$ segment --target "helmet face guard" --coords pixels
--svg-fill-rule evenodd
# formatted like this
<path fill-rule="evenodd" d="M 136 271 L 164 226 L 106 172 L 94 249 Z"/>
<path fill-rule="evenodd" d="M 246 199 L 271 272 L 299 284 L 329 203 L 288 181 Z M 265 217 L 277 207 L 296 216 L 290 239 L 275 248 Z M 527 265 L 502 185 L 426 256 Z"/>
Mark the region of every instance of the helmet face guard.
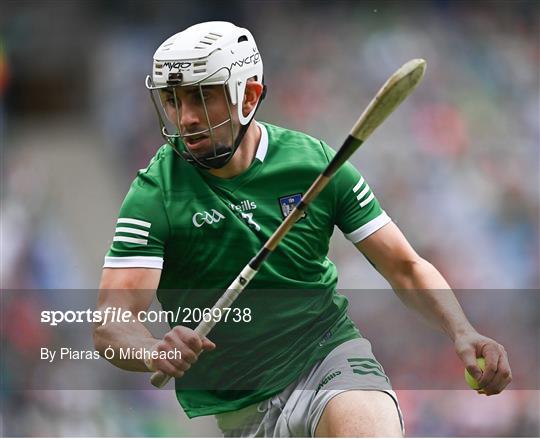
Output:
<path fill-rule="evenodd" d="M 232 157 L 242 140 L 264 95 L 265 87 L 261 97 L 249 114 L 243 115 L 242 106 L 247 82 L 252 78 L 262 84 L 263 66 L 254 38 L 249 31 L 226 22 L 207 22 L 195 25 L 167 39 L 155 52 L 152 74 L 146 78 L 146 86 L 149 91 L 158 116 L 162 137 L 185 159 L 196 166 L 207 169 L 223 167 Z M 187 128 L 181 126 L 181 108 L 179 94 L 183 87 L 196 88 L 201 106 L 201 123 L 206 124 L 196 132 L 189 132 Z M 212 120 L 212 112 L 207 104 L 204 91 L 206 86 L 221 86 L 226 104 L 227 112 L 220 110 L 222 120 Z M 203 152 L 190 148 L 189 144 L 201 137 L 209 137 L 212 146 Z"/>
<path fill-rule="evenodd" d="M 170 144 L 176 152 L 189 162 L 204 169 L 217 168 L 223 167 L 232 157 L 241 140 L 237 142 L 239 136 L 235 139 L 232 107 L 227 89 L 228 79 L 219 86 L 222 90 L 227 109 L 228 115 L 224 120 L 215 122 L 211 119 L 205 99 L 203 82 L 209 80 L 221 72 L 217 71 L 194 83 L 182 84 L 181 75 L 176 79 L 170 80 L 165 85 L 155 85 L 151 77 L 147 76 L 145 85 L 148 90 L 159 120 L 162 136 L 166 142 Z M 204 122 L 207 128 L 193 132 L 182 131 L 181 122 L 181 109 L 178 93 L 180 87 L 196 87 L 199 99 L 204 115 Z M 201 137 L 209 137 L 212 149 L 199 153 L 192 151 L 186 144 L 190 139 Z M 216 130 L 229 124 L 229 138 L 227 142 L 219 141 Z M 229 79 L 231 72 L 227 72 Z"/>

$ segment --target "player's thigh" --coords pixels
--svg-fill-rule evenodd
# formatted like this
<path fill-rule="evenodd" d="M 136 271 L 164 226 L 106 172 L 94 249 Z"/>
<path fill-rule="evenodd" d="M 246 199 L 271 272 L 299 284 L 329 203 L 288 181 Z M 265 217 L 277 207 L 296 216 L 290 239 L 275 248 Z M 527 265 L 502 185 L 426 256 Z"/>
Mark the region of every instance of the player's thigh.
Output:
<path fill-rule="evenodd" d="M 349 390 L 341 393 L 331 399 L 326 405 L 315 431 L 315 437 L 375 437 L 379 436 L 392 437 L 402 437 L 400 419 L 396 405 L 392 397 L 383 391 L 371 390 Z"/>

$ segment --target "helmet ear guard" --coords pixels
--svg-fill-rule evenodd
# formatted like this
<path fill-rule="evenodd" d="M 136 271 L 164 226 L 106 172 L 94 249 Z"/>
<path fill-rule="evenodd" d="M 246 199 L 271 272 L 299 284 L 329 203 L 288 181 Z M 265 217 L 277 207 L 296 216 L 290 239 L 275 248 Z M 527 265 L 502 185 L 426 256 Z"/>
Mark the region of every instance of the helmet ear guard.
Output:
<path fill-rule="evenodd" d="M 249 31 L 226 22 L 208 22 L 195 25 L 169 38 L 159 47 L 154 55 L 153 71 L 151 76 L 147 77 L 146 84 L 159 117 L 162 137 L 188 162 L 205 169 L 223 167 L 231 159 L 242 140 L 260 104 L 266 94 L 266 86 L 264 86 L 262 61 L 253 37 Z M 159 90 L 186 86 L 198 86 L 202 101 L 208 129 L 197 133 L 181 134 L 179 120 L 167 122 L 167 114 L 162 105 L 158 107 L 154 94 Z M 215 125 L 211 123 L 202 90 L 205 85 L 222 85 L 229 112 L 229 119 Z M 246 84 L 252 77 L 263 83 L 263 91 L 256 104 L 249 114 L 244 117 L 242 105 Z M 182 141 L 187 137 L 210 133 L 214 149 L 203 155 L 195 155 Z M 231 145 L 216 144 L 213 131 L 226 123 L 231 124 Z M 240 125 L 236 139 L 234 133 L 232 110 L 233 105 L 237 105 L 237 114 Z"/>
<path fill-rule="evenodd" d="M 253 118 L 260 104 L 265 98 L 267 89 L 263 78 L 260 78 L 263 87 L 261 95 L 259 98 L 257 103 L 248 115 L 244 116 L 243 114 L 241 102 L 242 102 L 247 84 L 251 78 L 247 80 L 237 84 L 237 96 L 242 98 L 237 98 L 238 106 L 238 115 L 241 125 L 248 125 Z"/>

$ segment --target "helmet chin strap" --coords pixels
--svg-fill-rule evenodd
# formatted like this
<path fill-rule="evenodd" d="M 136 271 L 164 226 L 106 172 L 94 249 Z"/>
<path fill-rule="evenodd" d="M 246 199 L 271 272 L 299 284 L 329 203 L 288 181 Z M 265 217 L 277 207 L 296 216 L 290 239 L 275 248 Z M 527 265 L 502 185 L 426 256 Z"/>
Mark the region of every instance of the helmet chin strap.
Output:
<path fill-rule="evenodd" d="M 217 143 L 213 149 L 199 156 L 195 156 L 192 152 L 186 151 L 181 152 L 182 157 L 189 163 L 203 169 L 219 169 L 225 166 L 233 156 L 241 142 L 253 117 L 252 118 L 249 123 L 241 127 L 233 145 L 227 145 L 223 143 Z"/>
<path fill-rule="evenodd" d="M 219 169 L 225 166 L 232 158 L 238 148 L 246 133 L 248 128 L 252 121 L 262 101 L 266 95 L 266 86 L 263 82 L 263 90 L 256 109 L 253 114 L 248 123 L 242 125 L 236 138 L 232 146 L 221 143 L 215 144 L 215 149 L 196 157 L 192 152 L 186 151 L 181 151 L 181 156 L 189 163 L 202 169 Z"/>

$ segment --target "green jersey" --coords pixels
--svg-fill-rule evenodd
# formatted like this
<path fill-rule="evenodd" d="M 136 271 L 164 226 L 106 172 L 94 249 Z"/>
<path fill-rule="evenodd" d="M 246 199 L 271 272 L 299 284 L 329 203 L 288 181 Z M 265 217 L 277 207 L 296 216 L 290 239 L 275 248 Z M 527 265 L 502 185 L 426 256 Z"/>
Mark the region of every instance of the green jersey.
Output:
<path fill-rule="evenodd" d="M 164 310 L 211 308 L 226 288 L 277 228 L 333 156 L 334 151 L 324 143 L 307 135 L 266 124 L 258 124 L 262 134 L 255 158 L 247 171 L 231 179 L 221 179 L 184 161 L 168 144 L 161 147 L 146 169 L 140 170 L 122 205 L 112 246 L 105 259 L 105 267 L 145 267 L 162 269 L 158 298 Z M 366 181 L 350 163 L 346 163 L 308 209 L 305 217 L 299 220 L 261 267 L 258 273 L 232 306 L 251 318 L 218 322 L 209 337 L 218 345 L 214 351 L 203 353 L 196 364 L 176 384 L 178 399 L 189 417 L 232 411 L 263 400 L 278 393 L 338 345 L 361 335 L 347 315 L 347 299 L 336 292 L 337 274 L 335 266 L 327 257 L 329 241 L 336 224 L 351 242 L 357 243 L 390 221 L 380 206 Z M 170 321 L 171 326 L 180 324 L 194 328 L 198 322 L 188 323 L 184 321 Z"/>

